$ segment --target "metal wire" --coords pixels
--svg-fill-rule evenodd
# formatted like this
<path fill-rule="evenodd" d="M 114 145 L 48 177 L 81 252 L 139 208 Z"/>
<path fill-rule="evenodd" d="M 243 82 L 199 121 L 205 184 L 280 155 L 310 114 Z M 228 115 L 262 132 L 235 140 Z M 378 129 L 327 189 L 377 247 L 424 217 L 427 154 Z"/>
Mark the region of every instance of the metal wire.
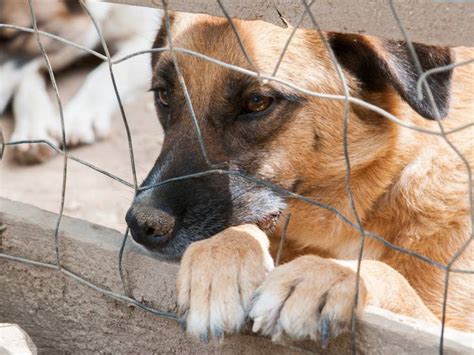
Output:
<path fill-rule="evenodd" d="M 436 102 L 433 95 L 431 88 L 423 76 L 424 72 L 414 46 L 408 35 L 408 34 L 396 10 L 393 0 L 389 1 L 390 8 L 397 24 L 403 36 L 413 61 L 419 77 L 418 81 L 421 85 L 417 85 L 417 89 L 422 85 L 428 96 L 429 101 L 435 113 L 435 118 L 441 132 L 444 140 L 454 152 L 463 162 L 466 168 L 468 179 L 467 183 L 468 199 L 468 203 L 470 207 L 471 221 L 471 236 L 464 242 L 462 247 L 453 256 L 447 265 L 445 272 L 445 277 L 443 294 L 442 313 L 442 321 L 439 348 L 439 353 L 443 354 L 444 337 L 445 329 L 447 304 L 450 270 L 451 266 L 459 257 L 472 241 L 474 234 L 474 213 L 473 202 L 472 173 L 469 162 L 453 143 L 449 139 L 444 132 L 444 129 Z M 421 88 L 418 92 L 419 97 L 421 92 Z"/>
<path fill-rule="evenodd" d="M 346 168 L 345 181 L 345 188 L 349 201 L 349 207 L 356 222 L 357 229 L 360 231 L 360 243 L 358 255 L 355 286 L 355 293 L 352 310 L 351 323 L 351 333 L 352 353 L 356 354 L 356 309 L 358 304 L 359 298 L 360 270 L 365 243 L 366 233 L 361 223 L 361 221 L 355 205 L 352 191 L 350 186 L 351 166 L 348 148 L 348 133 L 349 117 L 350 103 L 348 99 L 349 97 L 349 90 L 347 81 L 332 49 L 325 37 L 316 21 L 314 14 L 305 0 L 302 0 L 303 5 L 310 18 L 311 22 L 318 33 L 325 47 L 329 54 L 332 61 L 338 77 L 341 83 L 345 98 L 343 116 L 343 149 Z"/>
<path fill-rule="evenodd" d="M 172 57 L 174 66 L 177 74 L 178 80 L 184 95 L 186 104 L 192 120 L 201 151 L 204 159 L 209 167 L 213 167 L 214 165 L 210 160 L 207 151 L 202 135 L 201 131 L 193 106 L 187 87 L 186 83 L 182 74 L 180 68 L 175 51 L 173 45 L 170 20 L 166 1 L 162 0 L 162 4 L 164 8 L 165 16 L 165 22 L 167 37 L 169 44 L 169 51 Z"/>
<path fill-rule="evenodd" d="M 272 73 L 272 76 L 276 76 L 277 73 L 285 54 L 297 30 L 298 30 L 307 14 L 307 8 L 305 5 L 305 8 L 298 21 L 296 25 L 292 29 L 292 31 L 285 44 L 276 64 L 274 69 Z M 310 4 L 309 3 L 309 8 L 314 2 L 314 0 L 312 0 Z"/>
<path fill-rule="evenodd" d="M 283 232 L 281 236 L 279 245 L 275 259 L 274 263 L 276 268 L 279 265 L 281 260 L 284 246 L 286 241 L 288 229 L 289 224 L 291 216 L 291 212 L 287 217 L 283 228 Z"/>
<path fill-rule="evenodd" d="M 471 228 L 474 228 L 474 213 L 471 169 L 468 161 L 449 139 L 450 135 L 473 126 L 474 122 L 448 130 L 444 128 L 440 119 L 437 106 L 427 80 L 430 75 L 451 70 L 474 62 L 474 58 L 469 60 L 423 71 L 415 49 L 399 17 L 392 0 L 389 1 L 389 7 L 404 38 L 418 73 L 417 91 L 420 101 L 425 93 L 437 117 L 438 130 L 428 129 L 407 123 L 390 113 L 370 103 L 350 95 L 349 88 L 343 72 L 325 36 L 319 27 L 312 7 L 314 0 L 309 2 L 302 0 L 302 14 L 287 40 L 271 75 L 261 73 L 249 54 L 233 21 L 220 0 L 216 0 L 232 29 L 244 55 L 253 70 L 239 67 L 184 48 L 178 48 L 173 45 L 170 20 L 166 0 L 162 0 L 168 39 L 168 47 L 138 51 L 117 59 L 112 59 L 107 44 L 97 21 L 82 0 L 79 2 L 94 25 L 105 53 L 104 55 L 88 48 L 50 33 L 41 31 L 38 27 L 32 0 L 28 0 L 32 21 L 32 28 L 0 23 L 0 29 L 7 28 L 34 34 L 40 51 L 42 55 L 55 93 L 60 113 L 62 140 L 62 149 L 47 140 L 27 140 L 7 142 L 0 138 L 0 153 L 7 147 L 25 144 L 44 144 L 62 155 L 64 159 L 60 208 L 54 234 L 56 264 L 52 264 L 0 253 L 0 258 L 46 268 L 57 269 L 65 275 L 99 292 L 122 302 L 133 305 L 155 315 L 177 320 L 175 313 L 158 310 L 147 306 L 131 297 L 122 263 L 125 251 L 129 230 L 125 232 L 118 255 L 118 269 L 125 295 L 118 294 L 99 286 L 64 268 L 60 262 L 59 234 L 66 194 L 68 160 L 73 160 L 98 172 L 130 188 L 134 188 L 135 193 L 177 181 L 196 178 L 213 174 L 231 175 L 271 189 L 288 198 L 296 199 L 332 212 L 344 223 L 357 231 L 360 235 L 360 244 L 358 253 L 354 302 L 352 310 L 351 332 L 352 336 L 352 352 L 356 353 L 356 307 L 358 303 L 360 271 L 366 237 L 370 238 L 391 249 L 418 259 L 445 272 L 439 352 L 443 353 L 446 313 L 448 297 L 449 275 L 453 273 L 474 274 L 474 270 L 452 268 L 453 264 L 462 254 L 472 241 L 474 234 L 472 230 L 470 237 L 445 265 L 416 252 L 396 245 L 388 241 L 382 236 L 364 229 L 357 211 L 350 185 L 351 165 L 349 154 L 348 134 L 350 126 L 349 115 L 351 105 L 359 106 L 376 113 L 402 127 L 425 134 L 441 137 L 459 157 L 466 166 L 468 181 L 468 196 L 471 215 Z M 274 81 L 307 95 L 323 99 L 343 101 L 344 107 L 343 117 L 342 144 L 346 167 L 345 186 L 352 218 L 346 216 L 334 207 L 290 191 L 268 181 L 257 178 L 239 170 L 225 169 L 209 160 L 205 144 L 186 84 L 177 59 L 177 53 L 202 59 L 214 64 L 261 80 Z M 133 57 L 154 52 L 166 52 L 170 53 L 203 156 L 209 168 L 205 171 L 168 179 L 153 185 L 138 187 L 132 137 L 115 79 L 113 67 Z M 127 136 L 133 184 L 88 162 L 70 155 L 67 150 L 62 101 L 57 86 L 54 73 L 42 43 L 41 37 L 47 37 L 82 50 L 107 62 L 114 89 Z M 329 54 L 341 84 L 343 95 L 338 95 L 315 92 L 292 82 L 275 77 L 293 37 L 306 15 L 309 17 L 314 28 L 318 33 Z M 289 214 L 286 219 L 275 259 L 276 266 L 280 263 L 290 220 Z"/>
<path fill-rule="evenodd" d="M 247 61 L 257 74 L 257 77 L 260 82 L 261 80 L 259 70 L 258 68 L 253 61 L 248 53 L 248 52 L 236 27 L 233 20 L 232 19 L 226 10 L 226 9 L 223 5 L 221 0 L 216 0 L 222 12 L 228 21 L 231 27 L 231 28 L 235 35 L 238 42 L 240 48 Z"/>
<path fill-rule="evenodd" d="M 131 297 L 131 291 L 129 287 L 128 288 L 128 283 L 126 278 L 125 271 L 123 267 L 123 259 L 126 246 L 128 238 L 129 230 L 129 228 L 127 228 L 123 238 L 121 246 L 119 251 L 118 262 L 118 268 L 119 274 L 124 292 L 127 296 Z"/>
<path fill-rule="evenodd" d="M 42 43 L 41 38 L 38 32 L 38 27 L 32 0 L 28 0 L 29 7 L 36 39 L 39 49 L 44 59 L 55 94 L 56 100 L 59 108 L 61 128 L 61 136 L 64 149 L 63 160 L 63 171 L 61 195 L 60 209 L 54 234 L 54 240 L 56 260 L 56 264 L 59 269 L 61 269 L 60 259 L 59 244 L 58 238 L 60 225 L 64 210 L 66 189 L 67 180 L 68 156 L 65 131 L 63 107 L 53 70 L 47 54 Z"/>
<path fill-rule="evenodd" d="M 132 138 L 130 129 L 127 118 L 119 92 L 117 86 L 113 69 L 112 59 L 106 42 L 99 25 L 94 17 L 85 4 L 83 0 L 80 0 L 80 4 L 91 20 L 95 28 L 100 39 L 101 44 L 106 56 L 111 80 L 113 85 L 114 91 L 120 110 L 121 115 L 127 138 L 132 176 L 133 176 L 133 185 L 135 192 L 135 196 L 138 191 L 138 184 L 135 161 Z M 128 296 L 130 293 L 125 277 L 122 263 L 123 261 L 123 256 L 128 234 L 128 227 L 123 238 L 122 245 L 119 252 L 118 259 L 118 268 L 120 277 L 124 291 Z"/>
<path fill-rule="evenodd" d="M 327 94 L 313 91 L 300 86 L 290 81 L 264 74 L 260 74 L 261 79 L 276 82 L 300 92 L 306 95 L 323 99 L 343 101 L 347 100 L 351 103 L 381 115 L 400 126 L 416 131 L 437 136 L 442 136 L 442 133 L 436 130 L 431 130 L 404 122 L 394 115 L 377 106 L 358 98 L 350 96 L 347 98 L 342 95 Z M 187 54 L 194 57 L 199 58 L 231 70 L 248 75 L 248 76 L 258 78 L 258 73 L 252 71 L 241 67 L 230 64 L 197 52 L 184 48 L 172 48 L 176 52 Z M 171 51 L 165 47 L 139 51 L 118 59 L 113 63 L 119 63 L 135 56 L 147 53 Z M 474 126 L 474 122 L 460 126 L 444 132 L 448 135 L 458 132 L 469 127 Z"/>
<path fill-rule="evenodd" d="M 474 58 L 468 60 L 443 66 L 438 67 L 430 69 L 422 73 L 417 82 L 417 92 L 418 98 L 419 100 L 423 100 L 422 86 L 425 83 L 428 76 L 452 70 L 460 66 L 464 66 L 469 64 L 474 63 Z"/>
<path fill-rule="evenodd" d="M 133 184 L 94 165 L 91 163 L 84 160 L 71 155 L 67 153 L 67 158 L 87 167 L 100 173 L 128 187 L 134 188 Z M 14 146 L 24 144 L 45 144 L 53 150 L 62 155 L 65 155 L 65 151 L 58 147 L 50 141 L 43 139 L 37 139 L 35 140 L 21 140 L 10 142 L 4 143 L 3 146 Z"/>

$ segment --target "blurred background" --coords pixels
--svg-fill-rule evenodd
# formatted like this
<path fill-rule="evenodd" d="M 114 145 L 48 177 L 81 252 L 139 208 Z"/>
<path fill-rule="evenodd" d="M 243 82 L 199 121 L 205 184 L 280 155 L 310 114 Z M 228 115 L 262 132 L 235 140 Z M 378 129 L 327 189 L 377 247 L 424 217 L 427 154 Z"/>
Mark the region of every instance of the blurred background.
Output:
<path fill-rule="evenodd" d="M 64 214 L 83 219 L 122 231 L 126 228 L 124 217 L 133 197 L 133 190 L 110 178 L 73 161 L 69 160 L 65 205 Z M 21 164 L 15 159 L 14 148 L 7 145 L 0 166 L 0 197 L 27 203 L 58 214 L 60 207 L 63 166 L 63 156 L 56 154 L 40 164 Z M 154 111 L 152 94 L 142 88 L 132 99 L 125 102 L 125 110 L 131 129 L 134 146 L 137 171 L 139 182 L 144 178 L 158 156 L 163 137 L 161 127 Z M 70 154 L 82 159 L 133 184 L 128 145 L 124 127 L 118 104 L 116 104 L 109 136 L 91 145 L 84 145 L 70 149 Z M 89 19 L 84 20 L 84 13 L 82 9 L 68 5 L 71 1 L 33 0 L 37 14 L 39 28 L 62 36 L 80 42 L 79 34 L 86 31 L 85 25 L 92 26 Z M 9 78 L 1 71 L 1 67 L 13 59 L 21 58 L 21 66 L 30 59 L 40 57 L 34 35 L 23 33 L 20 37 L 15 30 L 0 28 L 0 97 Z M 85 79 L 102 61 L 88 57 L 82 57 L 65 67 L 55 71 L 61 97 L 64 107 L 78 91 Z M 0 23 L 13 24 L 28 27 L 32 27 L 27 0 L 0 0 Z M 14 125 L 14 111 L 11 100 L 0 115 L 0 125 L 5 141 L 9 143 Z M 53 55 L 60 52 L 66 45 L 44 38 L 48 53 Z M 55 106 L 56 99 L 47 72 L 44 68 L 42 74 L 45 78 L 48 94 Z M 130 16 L 136 7 L 107 4 Z M 61 33 L 61 30 L 73 23 L 79 24 L 76 32 Z M 106 90 L 99 95 L 115 98 L 113 90 Z M 38 94 L 32 87 L 31 98 Z M 124 87 L 127 83 L 118 81 L 118 85 Z M 110 25 L 106 17 L 103 26 Z M 76 21 L 77 16 L 81 17 L 81 22 Z M 151 48 L 151 41 L 147 47 L 142 49 Z M 56 27 L 51 25 L 59 21 Z M 23 42 L 15 43 L 19 38 Z M 97 43 L 95 49 L 101 48 Z M 55 10 L 57 3 L 61 5 Z"/>
<path fill-rule="evenodd" d="M 127 228 L 124 217 L 133 197 L 133 190 L 91 169 L 73 161 L 69 161 L 65 207 L 64 214 L 123 231 Z M 7 147 L 0 165 L 0 196 L 10 199 L 31 204 L 55 213 L 59 212 L 62 182 L 63 156 L 57 155 L 42 164 L 30 165 L 21 165 L 14 160 L 11 147 Z M 140 182 L 150 169 L 159 153 L 162 141 L 162 130 L 153 108 L 152 94 L 145 92 L 132 102 L 124 105 L 131 129 L 134 146 L 138 178 Z M 118 108 L 114 115 L 110 137 L 92 145 L 79 147 L 69 150 L 71 154 L 126 180 L 132 182 L 129 153 L 124 126 Z M 87 73 L 87 68 L 62 74 L 59 78 L 59 89 L 66 103 L 69 96 L 76 90 Z M 7 142 L 13 126 L 11 111 L 0 116 L 0 125 Z"/>

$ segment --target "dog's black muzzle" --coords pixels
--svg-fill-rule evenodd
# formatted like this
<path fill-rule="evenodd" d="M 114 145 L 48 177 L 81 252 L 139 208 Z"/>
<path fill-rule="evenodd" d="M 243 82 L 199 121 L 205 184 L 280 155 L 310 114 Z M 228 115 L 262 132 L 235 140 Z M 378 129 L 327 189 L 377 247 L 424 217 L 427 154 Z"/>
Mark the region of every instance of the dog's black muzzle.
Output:
<path fill-rule="evenodd" d="M 134 241 L 150 249 L 157 249 L 164 245 L 173 237 L 176 219 L 174 216 L 160 209 L 136 203 L 129 209 L 126 215 L 126 221 L 130 229 L 130 231 Z"/>
<path fill-rule="evenodd" d="M 143 183 L 141 190 L 135 198 L 126 216 L 126 221 L 129 227 L 134 241 L 151 251 L 166 257 L 176 258 L 181 256 L 191 242 L 208 238 L 231 226 L 248 223 L 255 223 L 265 230 L 276 224 L 279 215 L 285 206 L 284 200 L 270 189 L 235 175 L 209 173 L 189 178 L 174 180 L 176 178 L 204 172 L 208 169 L 207 165 L 199 155 L 195 146 L 178 145 L 177 140 L 168 138 L 168 144 L 164 144 L 163 150 L 153 168 Z M 226 161 L 230 165 L 229 160 L 216 158 L 215 161 Z"/>

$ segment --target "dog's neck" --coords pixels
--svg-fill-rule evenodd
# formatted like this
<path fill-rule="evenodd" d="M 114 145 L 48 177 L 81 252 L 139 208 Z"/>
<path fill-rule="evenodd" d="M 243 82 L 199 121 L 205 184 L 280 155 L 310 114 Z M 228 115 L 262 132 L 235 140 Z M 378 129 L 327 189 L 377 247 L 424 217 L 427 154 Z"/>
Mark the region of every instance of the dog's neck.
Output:
<path fill-rule="evenodd" d="M 344 178 L 339 180 L 338 189 L 320 188 L 312 188 L 306 196 L 328 208 L 320 207 L 296 200 L 291 200 L 278 226 L 271 235 L 272 243 L 272 250 L 277 251 L 283 231 L 283 226 L 286 220 L 285 215 L 291 214 L 286 240 L 284 259 L 290 260 L 300 254 L 310 251 L 322 256 L 343 259 L 353 259 L 358 257 L 360 246 L 360 233 L 355 226 L 357 224 L 348 195 Z M 384 225 L 378 223 L 384 213 L 388 213 L 387 218 L 392 219 L 393 208 L 406 208 L 401 206 L 393 207 L 399 197 L 398 189 L 401 179 L 405 177 L 405 184 L 411 183 L 406 178 L 406 170 L 413 169 L 416 159 L 425 144 L 424 140 L 413 139 L 413 132 L 400 129 L 394 125 L 394 141 L 392 145 L 397 150 L 390 150 L 389 154 L 383 155 L 364 168 L 352 171 L 350 182 L 350 188 L 356 208 L 358 217 L 364 228 L 380 235 L 389 242 L 393 242 L 399 232 L 398 226 L 391 223 Z M 367 237 L 363 257 L 373 259 L 380 259 L 385 251 L 385 247 L 379 242 Z M 330 209 L 335 208 L 340 215 Z"/>

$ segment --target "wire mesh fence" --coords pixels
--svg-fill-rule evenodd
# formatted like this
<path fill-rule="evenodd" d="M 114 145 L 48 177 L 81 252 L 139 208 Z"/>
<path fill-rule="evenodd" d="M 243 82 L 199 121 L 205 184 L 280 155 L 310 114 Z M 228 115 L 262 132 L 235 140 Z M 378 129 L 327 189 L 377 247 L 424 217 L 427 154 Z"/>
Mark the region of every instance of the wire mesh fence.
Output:
<path fill-rule="evenodd" d="M 417 84 L 417 93 L 420 99 L 426 95 L 435 115 L 438 129 L 430 129 L 409 123 L 373 104 L 356 97 L 351 96 L 349 86 L 343 70 L 325 36 L 319 26 L 313 5 L 314 1 L 301 0 L 301 17 L 294 27 L 281 52 L 277 63 L 271 74 L 260 71 L 250 56 L 232 19 L 221 0 L 217 0 L 218 5 L 228 22 L 251 69 L 236 66 L 191 50 L 174 46 L 171 34 L 170 17 L 166 0 L 156 4 L 164 9 L 165 23 L 169 45 L 167 47 L 148 49 L 130 54 L 113 60 L 98 22 L 83 1 L 79 2 L 93 23 L 99 37 L 104 54 L 39 29 L 32 0 L 28 0 L 32 23 L 32 29 L 10 24 L 0 24 L 0 29 L 4 28 L 33 33 L 44 60 L 55 95 L 60 114 L 62 138 L 61 148 L 46 140 L 27 140 L 6 142 L 0 132 L 0 158 L 6 148 L 23 144 L 38 144 L 45 145 L 63 155 L 61 202 L 54 237 L 56 263 L 44 263 L 16 256 L 0 253 L 1 258 L 58 270 L 69 277 L 117 300 L 133 305 L 158 316 L 178 320 L 178 316 L 172 313 L 152 308 L 133 298 L 129 289 L 122 264 L 125 248 L 130 230 L 125 231 L 118 257 L 118 268 L 124 290 L 123 294 L 114 293 L 98 285 L 93 284 L 61 264 L 61 251 L 58 241 L 66 196 L 68 173 L 68 161 L 73 160 L 123 184 L 137 193 L 173 182 L 216 174 L 232 176 L 237 176 L 251 183 L 264 186 L 287 198 L 297 199 L 335 214 L 341 221 L 357 231 L 359 238 L 357 273 L 352 313 L 351 328 L 353 350 L 354 354 L 356 350 L 357 321 L 356 311 L 359 295 L 360 270 L 367 238 L 372 239 L 391 249 L 433 266 L 444 272 L 444 281 L 442 313 L 439 347 L 439 352 L 443 354 L 443 346 L 448 298 L 449 279 L 452 273 L 474 274 L 474 270 L 454 268 L 453 265 L 472 242 L 474 221 L 472 182 L 472 173 L 470 163 L 450 140 L 450 135 L 473 126 L 474 122 L 456 128 L 446 129 L 441 121 L 437 105 L 427 79 L 430 75 L 453 70 L 461 66 L 474 62 L 474 58 L 469 60 L 424 71 L 419 61 L 417 53 L 397 12 L 395 2 L 389 1 L 389 8 L 403 36 L 419 77 Z M 225 168 L 218 162 L 211 161 L 184 77 L 181 72 L 177 58 L 177 54 L 195 57 L 262 81 L 275 82 L 293 89 L 306 95 L 323 99 L 340 101 L 344 103 L 342 142 L 345 164 L 345 188 L 348 198 L 351 215 L 345 215 L 333 206 L 321 202 L 288 190 L 269 181 L 258 178 L 240 170 Z M 387 240 L 381 235 L 365 229 L 355 204 L 351 185 L 351 163 L 349 152 L 348 135 L 350 131 L 350 110 L 352 106 L 358 106 L 379 114 L 388 120 L 408 130 L 439 137 L 450 147 L 454 155 L 460 158 L 465 166 L 466 176 L 466 196 L 470 210 L 470 236 L 446 264 L 433 260 L 418 252 L 401 247 Z M 170 52 L 178 79 L 200 148 L 201 153 L 207 165 L 207 170 L 200 172 L 171 178 L 152 185 L 139 187 L 135 165 L 132 137 L 114 75 L 114 67 L 136 56 L 154 52 Z M 42 42 L 43 37 L 48 37 L 91 54 L 107 63 L 127 138 L 133 182 L 128 182 L 88 162 L 71 155 L 67 149 L 63 106 L 54 71 Z M 338 76 L 342 93 L 338 95 L 312 91 L 277 76 L 280 65 L 297 30 L 305 17 L 309 20 L 328 52 Z M 285 222 L 275 262 L 278 266 L 284 246 L 290 217 L 288 216 Z"/>

